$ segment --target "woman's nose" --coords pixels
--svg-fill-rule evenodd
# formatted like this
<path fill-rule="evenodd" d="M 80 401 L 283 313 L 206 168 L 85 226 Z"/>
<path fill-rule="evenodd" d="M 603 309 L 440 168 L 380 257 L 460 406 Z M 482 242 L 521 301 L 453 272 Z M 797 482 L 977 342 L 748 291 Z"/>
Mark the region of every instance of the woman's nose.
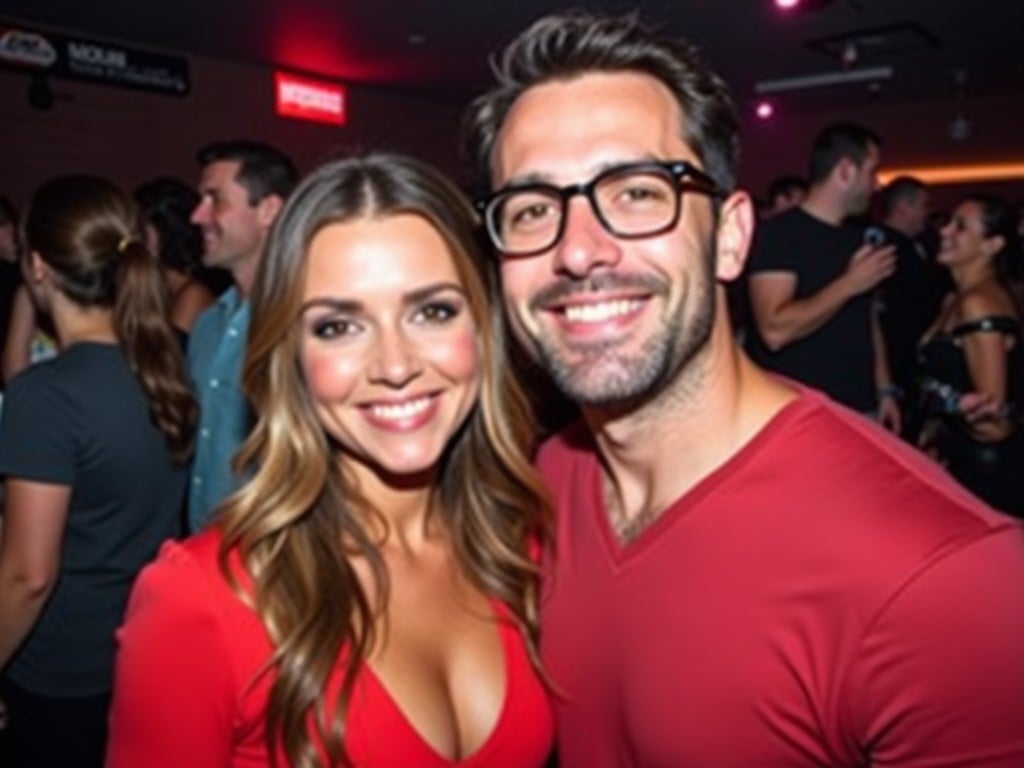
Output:
<path fill-rule="evenodd" d="M 396 329 L 381 333 L 375 348 L 369 372 L 371 380 L 397 388 L 402 387 L 418 376 L 422 369 L 422 360 L 416 342 L 408 338 L 403 331 Z"/>

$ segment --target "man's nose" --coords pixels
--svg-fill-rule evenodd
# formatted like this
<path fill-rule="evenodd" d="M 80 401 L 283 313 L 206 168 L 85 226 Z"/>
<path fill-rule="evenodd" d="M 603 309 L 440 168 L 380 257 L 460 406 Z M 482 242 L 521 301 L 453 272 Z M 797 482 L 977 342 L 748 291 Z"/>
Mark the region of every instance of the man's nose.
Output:
<path fill-rule="evenodd" d="M 195 225 L 201 225 L 207 222 L 209 217 L 209 201 L 204 198 L 196 206 L 193 210 L 190 216 L 190 222 Z"/>
<path fill-rule="evenodd" d="M 564 214 L 565 218 L 563 234 L 554 251 L 555 267 L 557 271 L 577 277 L 582 277 L 601 267 L 609 267 L 618 263 L 621 258 L 621 244 L 602 224 L 589 200 L 582 195 L 572 198 L 567 202 Z"/>

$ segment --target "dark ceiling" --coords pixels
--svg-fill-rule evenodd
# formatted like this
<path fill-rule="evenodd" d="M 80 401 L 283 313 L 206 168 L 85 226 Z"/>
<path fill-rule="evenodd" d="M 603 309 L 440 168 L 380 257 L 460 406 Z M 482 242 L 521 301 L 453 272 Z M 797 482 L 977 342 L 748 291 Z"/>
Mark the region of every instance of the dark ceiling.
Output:
<path fill-rule="evenodd" d="M 345 80 L 427 93 L 447 99 L 465 99 L 487 82 L 487 54 L 535 18 L 566 5 L 540 0 L 178 0 L 169 3 L 152 0 L 2 0 L 0 17 L 57 31 L 72 31 L 115 42 L 248 63 L 273 65 Z M 878 102 L 956 99 L 956 78 L 962 77 L 967 97 L 1024 91 L 1024 0 L 809 0 L 816 10 L 784 13 L 775 9 L 772 0 L 638 0 L 632 3 L 606 2 L 579 5 L 620 12 L 638 9 L 645 20 L 696 42 L 716 69 L 730 81 L 741 107 L 753 101 L 755 82 L 860 68 L 891 67 L 893 77 L 877 82 L 803 90 L 783 97 L 797 110 L 813 110 Z"/>

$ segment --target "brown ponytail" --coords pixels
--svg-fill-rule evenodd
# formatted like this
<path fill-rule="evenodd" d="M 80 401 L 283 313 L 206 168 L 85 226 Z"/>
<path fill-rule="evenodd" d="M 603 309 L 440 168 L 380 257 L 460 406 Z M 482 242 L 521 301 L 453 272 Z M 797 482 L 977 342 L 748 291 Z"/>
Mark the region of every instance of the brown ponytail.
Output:
<path fill-rule="evenodd" d="M 154 424 L 163 433 L 174 458 L 181 463 L 191 454 L 197 409 L 185 379 L 183 358 L 179 344 L 170 325 L 167 293 L 155 258 L 139 240 L 127 236 L 117 244 L 119 253 L 114 319 L 115 331 L 122 349 L 147 396 Z"/>
<path fill-rule="evenodd" d="M 25 221 L 26 244 L 52 268 L 62 293 L 79 305 L 111 308 L 117 339 L 148 400 L 154 425 L 162 432 L 174 459 L 184 463 L 191 451 L 197 408 L 188 386 L 183 356 L 170 324 L 167 297 L 156 259 L 137 238 L 137 213 L 132 201 L 110 182 L 99 177 L 78 175 L 58 177 L 45 183 L 34 194 Z"/>

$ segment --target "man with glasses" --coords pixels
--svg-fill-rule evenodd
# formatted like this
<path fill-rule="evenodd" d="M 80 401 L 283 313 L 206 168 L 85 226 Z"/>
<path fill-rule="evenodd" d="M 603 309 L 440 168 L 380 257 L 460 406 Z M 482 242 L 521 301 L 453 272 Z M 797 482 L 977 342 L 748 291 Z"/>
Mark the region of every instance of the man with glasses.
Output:
<path fill-rule="evenodd" d="M 479 204 L 498 261 L 507 309 L 516 338 L 581 408 L 584 420 L 547 441 L 537 458 L 556 507 L 556 547 L 545 555 L 541 658 L 553 684 L 561 763 L 567 766 L 707 766 L 1024 765 L 1024 666 L 1018 662 L 1024 634 L 1024 529 L 966 495 L 932 464 L 867 421 L 815 392 L 760 371 L 735 347 L 722 286 L 741 273 L 755 218 L 749 195 L 734 189 L 737 120 L 725 86 L 683 41 L 657 38 L 634 21 L 576 13 L 541 19 L 495 58 L 499 85 L 473 103 L 467 122 L 469 148 L 493 191 Z"/>

